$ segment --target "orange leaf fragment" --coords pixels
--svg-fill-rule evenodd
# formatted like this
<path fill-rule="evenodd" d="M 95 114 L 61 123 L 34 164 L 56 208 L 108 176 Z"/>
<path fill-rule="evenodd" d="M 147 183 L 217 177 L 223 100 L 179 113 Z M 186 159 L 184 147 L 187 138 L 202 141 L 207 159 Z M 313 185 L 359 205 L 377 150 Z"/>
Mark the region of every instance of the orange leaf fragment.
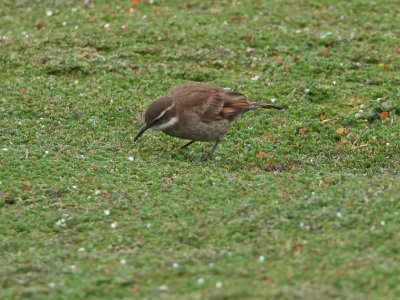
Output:
<path fill-rule="evenodd" d="M 253 38 L 252 37 L 250 34 L 246 34 L 244 37 L 247 42 L 251 42 L 249 41 Z"/>
<path fill-rule="evenodd" d="M 22 88 L 19 88 L 18 92 L 21 94 L 24 94 L 26 90 L 24 87 L 20 87 Z"/>
<path fill-rule="evenodd" d="M 259 152 L 259 153 L 255 155 L 258 157 L 263 157 L 267 155 L 267 153 L 265 152 Z"/>
<path fill-rule="evenodd" d="M 341 127 L 337 129 L 336 132 L 336 133 L 341 135 L 345 133 L 345 129 L 342 127 Z"/>
<path fill-rule="evenodd" d="M 394 54 L 400 53 L 400 46 L 398 46 L 391 52 Z"/>
<path fill-rule="evenodd" d="M 306 127 L 302 126 L 298 128 L 297 127 L 296 134 L 305 134 L 305 128 Z"/>
<path fill-rule="evenodd" d="M 325 55 L 330 53 L 329 49 L 325 48 L 324 48 L 320 50 L 320 53 Z"/>
<path fill-rule="evenodd" d="M 275 60 L 276 64 L 280 64 L 283 60 L 283 57 L 278 55 L 276 57 L 275 55 Z"/>
<path fill-rule="evenodd" d="M 226 164 L 225 167 L 228 171 L 229 170 L 233 168 L 234 164 Z"/>
<path fill-rule="evenodd" d="M 389 116 L 389 112 L 385 111 L 384 111 L 380 113 L 380 118 L 382 119 L 390 117 Z"/>
<path fill-rule="evenodd" d="M 135 4 L 139 4 L 140 2 L 140 0 L 132 0 L 132 3 Z"/>
<path fill-rule="evenodd" d="M 21 186 L 21 189 L 26 191 L 31 190 L 32 190 L 32 185 L 26 184 L 25 184 Z"/>
<path fill-rule="evenodd" d="M 274 163 L 274 158 L 273 157 L 269 157 L 268 160 L 269 164 L 273 165 L 272 164 Z"/>
<path fill-rule="evenodd" d="M 304 246 L 300 244 L 296 244 L 298 245 L 295 245 L 294 250 L 297 252 L 302 252 L 304 248 Z"/>
<path fill-rule="evenodd" d="M 331 181 L 331 178 L 327 177 L 326 177 L 322 179 L 323 182 L 327 182 Z"/>

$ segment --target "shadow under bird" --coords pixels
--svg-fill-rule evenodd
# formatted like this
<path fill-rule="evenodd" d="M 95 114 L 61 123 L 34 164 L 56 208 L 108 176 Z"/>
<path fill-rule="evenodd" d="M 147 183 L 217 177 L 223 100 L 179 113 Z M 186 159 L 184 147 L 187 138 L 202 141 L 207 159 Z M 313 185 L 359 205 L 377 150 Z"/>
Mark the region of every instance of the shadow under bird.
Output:
<path fill-rule="evenodd" d="M 191 141 L 180 148 L 185 148 L 197 141 L 208 142 L 214 142 L 214 144 L 209 152 L 201 159 L 206 161 L 212 158 L 213 153 L 229 128 L 232 121 L 244 113 L 251 110 L 260 108 L 273 109 L 282 109 L 282 107 L 272 104 L 267 103 L 249 102 L 244 94 L 233 91 L 227 88 L 223 88 L 195 82 L 190 82 L 177 87 L 171 90 L 168 94 L 157 99 L 150 104 L 145 113 L 144 123 L 133 140 L 136 141 L 146 130 L 150 129 L 160 130 L 168 135 Z"/>

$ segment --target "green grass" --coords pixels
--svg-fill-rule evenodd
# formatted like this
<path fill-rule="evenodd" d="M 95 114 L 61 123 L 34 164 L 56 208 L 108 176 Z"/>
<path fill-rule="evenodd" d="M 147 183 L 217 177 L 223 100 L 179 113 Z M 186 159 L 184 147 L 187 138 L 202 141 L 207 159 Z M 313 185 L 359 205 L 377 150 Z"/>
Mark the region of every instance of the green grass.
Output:
<path fill-rule="evenodd" d="M 400 118 L 400 48 L 399 7 L 395 1 L 259 1 L 158 1 L 136 5 L 129 1 L 93 1 L 86 5 L 83 1 L 6 1 L 0 7 L 0 299 L 399 299 L 400 239 Z M 212 145 L 197 143 L 186 150 L 178 150 L 184 142 L 150 130 L 134 145 L 133 138 L 140 125 L 137 117 L 151 101 L 175 86 L 191 80 L 207 82 L 245 92 L 252 101 L 277 99 L 275 103 L 287 106 L 285 111 L 252 111 L 236 121 L 215 153 L 215 160 L 204 164 L 198 160 Z M 261 75 L 257 82 L 250 78 Z"/>

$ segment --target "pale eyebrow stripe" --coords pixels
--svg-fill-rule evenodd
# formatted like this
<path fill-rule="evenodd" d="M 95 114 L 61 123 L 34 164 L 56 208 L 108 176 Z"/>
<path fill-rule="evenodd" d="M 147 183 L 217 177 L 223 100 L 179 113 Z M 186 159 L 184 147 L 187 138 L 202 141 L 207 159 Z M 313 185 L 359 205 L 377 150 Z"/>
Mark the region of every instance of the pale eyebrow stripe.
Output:
<path fill-rule="evenodd" d="M 170 110 L 174 107 L 174 102 L 173 104 L 160 113 L 161 114 L 157 116 L 154 120 L 156 120 L 162 117 L 166 112 Z"/>

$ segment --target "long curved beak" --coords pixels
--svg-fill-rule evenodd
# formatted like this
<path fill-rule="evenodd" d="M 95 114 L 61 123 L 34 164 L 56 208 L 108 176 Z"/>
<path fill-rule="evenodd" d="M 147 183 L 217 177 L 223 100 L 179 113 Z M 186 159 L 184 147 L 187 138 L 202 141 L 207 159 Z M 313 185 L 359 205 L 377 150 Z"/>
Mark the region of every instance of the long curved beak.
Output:
<path fill-rule="evenodd" d="M 139 130 L 134 139 L 134 143 L 140 136 L 142 136 L 145 131 L 151 127 L 151 125 L 147 123 L 144 123 L 142 127 Z"/>

